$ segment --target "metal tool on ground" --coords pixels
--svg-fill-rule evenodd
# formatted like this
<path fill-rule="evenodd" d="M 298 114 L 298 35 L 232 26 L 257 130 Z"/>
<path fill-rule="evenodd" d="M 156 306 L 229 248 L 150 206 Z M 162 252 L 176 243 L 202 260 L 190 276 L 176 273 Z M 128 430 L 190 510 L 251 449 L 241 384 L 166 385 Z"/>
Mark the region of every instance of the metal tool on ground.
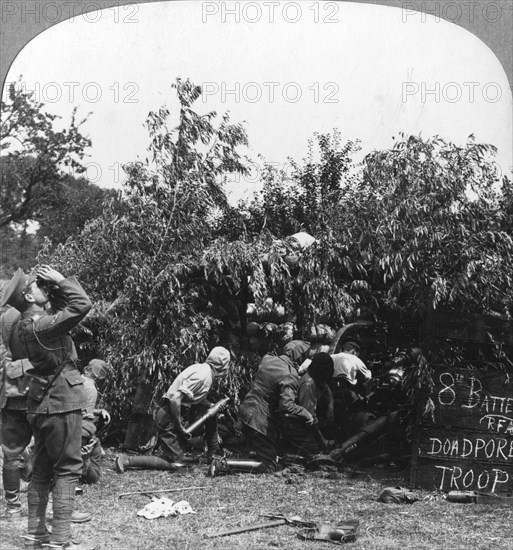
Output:
<path fill-rule="evenodd" d="M 275 515 L 269 515 L 265 514 L 260 516 L 270 519 L 271 521 L 256 524 L 248 525 L 232 529 L 220 531 L 210 534 L 205 534 L 206 538 L 214 538 L 232 535 L 268 528 L 275 527 L 287 524 L 307 528 L 312 528 L 316 525 L 311 522 L 307 522 L 296 516 L 288 517 L 281 514 Z"/>
<path fill-rule="evenodd" d="M 119 494 L 117 498 L 121 498 L 125 496 L 140 495 L 147 495 L 149 496 L 154 494 L 167 493 L 184 491 L 197 490 L 208 488 L 205 486 L 198 486 L 196 487 L 189 487 L 177 488 L 157 490 L 150 490 L 152 489 L 147 490 L 131 492 Z"/>
<path fill-rule="evenodd" d="M 212 406 L 206 413 L 185 429 L 185 433 L 189 436 L 192 436 L 193 432 L 203 425 L 208 419 L 218 414 L 221 410 L 225 408 L 231 398 L 227 397 L 222 399 Z"/>
<path fill-rule="evenodd" d="M 344 521 L 334 522 L 327 524 L 319 524 L 312 527 L 307 527 L 303 529 L 298 533 L 298 537 L 304 540 L 314 540 L 325 541 L 337 544 L 355 541 L 359 532 L 360 524 L 360 520 L 346 520 Z"/>

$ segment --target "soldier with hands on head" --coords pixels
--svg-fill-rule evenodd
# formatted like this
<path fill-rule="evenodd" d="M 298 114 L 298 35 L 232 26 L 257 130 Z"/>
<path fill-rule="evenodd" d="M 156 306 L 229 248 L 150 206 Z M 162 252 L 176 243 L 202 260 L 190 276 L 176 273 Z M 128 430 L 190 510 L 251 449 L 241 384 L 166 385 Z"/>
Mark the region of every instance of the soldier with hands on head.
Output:
<path fill-rule="evenodd" d="M 45 548 L 59 550 L 95 550 L 99 545 L 75 543 L 71 536 L 71 519 L 74 507 L 75 489 L 82 470 L 81 445 L 82 416 L 81 412 L 85 404 L 82 378 L 76 364 L 77 353 L 69 331 L 85 317 L 92 305 L 87 295 L 75 277 L 66 278 L 52 267 L 45 265 L 37 268 L 35 276 L 28 277 L 19 269 L 5 289 L 1 305 L 9 304 L 20 311 L 21 317 L 11 335 L 10 344 L 13 359 L 28 358 L 33 367 L 29 372 L 31 377 L 28 394 L 27 413 L 34 435 L 35 444 L 32 476 L 28 491 L 28 528 L 25 537 L 25 548 Z M 56 286 L 60 294 L 65 297 L 62 309 L 52 314 L 46 310 L 51 286 Z M 51 490 L 53 499 L 53 520 L 51 534 L 46 528 L 46 510 Z"/>

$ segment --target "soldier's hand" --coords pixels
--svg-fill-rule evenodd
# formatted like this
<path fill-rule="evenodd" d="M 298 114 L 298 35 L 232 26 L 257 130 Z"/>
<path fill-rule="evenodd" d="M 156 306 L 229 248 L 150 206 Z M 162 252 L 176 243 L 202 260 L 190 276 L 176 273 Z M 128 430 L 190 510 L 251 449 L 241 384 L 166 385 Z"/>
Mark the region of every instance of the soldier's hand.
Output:
<path fill-rule="evenodd" d="M 308 416 L 306 417 L 305 421 L 308 426 L 310 426 L 314 424 L 315 420 L 313 416 L 310 412 L 306 411 Z"/>
<path fill-rule="evenodd" d="M 181 434 L 184 439 L 188 440 L 192 438 L 192 434 L 191 434 L 188 432 L 187 431 L 183 425 L 184 424 L 179 424 L 179 429 Z"/>
<path fill-rule="evenodd" d="M 99 415 L 102 420 L 103 420 L 105 424 L 109 424 L 111 421 L 111 415 L 104 409 L 100 409 L 99 411 Z"/>
<path fill-rule="evenodd" d="M 36 272 L 36 276 L 46 281 L 54 283 L 58 283 L 62 281 L 65 277 L 57 271 L 51 267 L 47 265 L 42 265 L 37 268 Z"/>

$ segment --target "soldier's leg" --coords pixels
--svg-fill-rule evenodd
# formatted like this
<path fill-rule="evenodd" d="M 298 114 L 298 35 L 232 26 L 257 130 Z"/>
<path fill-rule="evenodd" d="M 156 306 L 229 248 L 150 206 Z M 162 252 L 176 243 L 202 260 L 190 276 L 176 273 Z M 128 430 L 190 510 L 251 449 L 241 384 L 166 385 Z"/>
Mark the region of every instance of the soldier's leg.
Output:
<path fill-rule="evenodd" d="M 322 451 L 320 443 L 315 437 L 311 428 L 307 426 L 304 420 L 300 418 L 287 418 L 281 420 L 281 430 L 285 451 L 300 455 L 308 459 Z"/>
<path fill-rule="evenodd" d="M 128 469 L 135 468 L 140 469 L 173 470 L 183 466 L 182 462 L 184 455 L 184 449 L 179 435 L 172 418 L 166 407 L 161 407 L 156 413 L 155 418 L 160 444 L 165 456 L 163 459 L 157 456 L 129 456 L 125 455 L 119 456 L 116 460 L 116 472 L 121 473 Z"/>
<path fill-rule="evenodd" d="M 46 511 L 49 495 L 50 487 L 53 477 L 53 472 L 46 449 L 45 442 L 45 422 L 48 416 L 33 414 L 28 416 L 34 435 L 34 454 L 32 476 L 29 484 L 27 497 L 28 503 L 28 535 L 37 539 L 43 537 L 46 532 Z"/>
<path fill-rule="evenodd" d="M 216 415 L 206 420 L 205 425 L 205 438 L 207 446 L 207 450 L 208 458 L 211 459 L 215 455 L 219 454 L 219 440 L 217 419 Z"/>
<path fill-rule="evenodd" d="M 266 473 L 275 472 L 277 468 L 277 446 L 275 440 L 265 435 L 253 430 L 251 437 L 251 445 L 252 449 L 255 453 L 256 458 L 263 463 L 260 471 Z"/>
<path fill-rule="evenodd" d="M 54 475 L 53 498 L 53 517 L 51 542 L 57 544 L 67 544 L 71 538 L 71 516 L 74 509 L 75 491 L 82 468 L 81 445 L 81 427 L 82 421 L 81 410 L 64 413 L 48 415 L 45 433 L 45 446 Z"/>
<path fill-rule="evenodd" d="M 83 462 L 82 481 L 88 484 L 92 484 L 97 483 L 101 475 L 101 470 L 100 463 L 102 455 L 102 448 L 100 442 L 97 438 L 95 438 L 95 443 L 90 453 L 82 456 Z"/>
<path fill-rule="evenodd" d="M 176 461 L 180 462 L 183 458 L 184 454 L 184 446 L 174 422 L 167 408 L 168 407 L 162 407 L 156 412 L 155 420 L 157 427 L 160 444 L 166 458 L 170 461 Z"/>
<path fill-rule="evenodd" d="M 2 409 L 2 448 L 4 459 L 2 473 L 7 509 L 8 513 L 16 513 L 21 511 L 20 490 L 20 472 L 22 464 L 21 456 L 25 448 L 29 443 L 32 436 L 32 430 L 26 416 L 26 411 L 22 410 L 18 410 Z"/>

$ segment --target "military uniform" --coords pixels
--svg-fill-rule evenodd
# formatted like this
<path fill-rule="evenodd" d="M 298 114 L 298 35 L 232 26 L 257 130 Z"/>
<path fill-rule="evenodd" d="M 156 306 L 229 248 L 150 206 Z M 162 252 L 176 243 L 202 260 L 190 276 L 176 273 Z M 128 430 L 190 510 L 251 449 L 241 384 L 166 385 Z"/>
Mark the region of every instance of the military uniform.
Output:
<path fill-rule="evenodd" d="M 81 452 L 83 464 L 81 479 L 84 483 L 90 484 L 95 483 L 99 480 L 101 473 L 100 461 L 102 456 L 102 449 L 100 441 L 96 436 L 97 428 L 97 418 L 94 413 L 98 395 L 98 391 L 94 381 L 86 376 L 82 376 L 86 405 L 82 412 L 82 445 Z"/>
<path fill-rule="evenodd" d="M 251 388 L 241 404 L 240 409 L 240 419 L 244 426 L 251 450 L 257 459 L 263 463 L 259 471 L 270 472 L 276 470 L 276 461 L 278 453 L 277 442 L 280 416 L 286 414 L 297 416 L 306 420 L 310 418 L 310 413 L 295 402 L 299 383 L 299 376 L 297 372 L 298 363 L 310 347 L 309 343 L 301 341 L 291 341 L 284 347 L 283 354 L 279 356 L 267 355 L 263 357 L 256 374 Z"/>
<path fill-rule="evenodd" d="M 20 317 L 20 313 L 14 308 L 9 308 L 0 319 L 2 339 L 1 346 L 1 368 L 0 405 L 2 420 L 1 442 L 4 459 L 2 474 L 8 514 L 21 512 L 20 489 L 20 474 L 22 467 L 22 454 L 32 438 L 32 429 L 27 418 L 27 395 L 29 384 L 29 379 L 26 373 L 32 366 L 27 359 L 12 360 L 12 354 L 10 348 L 10 341 L 13 330 Z"/>
<path fill-rule="evenodd" d="M 301 377 L 298 387 L 296 402 L 310 412 L 314 419 L 314 426 L 308 426 L 301 417 L 287 415 L 282 420 L 282 430 L 284 442 L 286 448 L 307 458 L 319 453 L 323 450 L 323 445 L 321 429 L 327 428 L 328 423 L 333 421 L 333 398 L 327 381 L 333 376 L 333 360 L 326 352 L 315 355 L 308 368 L 308 372 Z"/>
<path fill-rule="evenodd" d="M 207 396 L 212 386 L 214 378 L 227 375 L 230 358 L 230 352 L 224 348 L 219 346 L 212 349 L 204 363 L 193 364 L 182 371 L 175 379 L 163 397 L 162 404 L 155 414 L 155 423 L 157 428 L 160 445 L 165 458 L 150 456 L 133 457 L 123 456 L 118 457 L 116 461 L 116 470 L 121 473 L 130 468 L 173 470 L 182 465 L 179 461 L 183 460 L 185 451 L 185 440 L 179 425 L 180 418 L 174 418 L 171 408 L 171 402 L 178 393 L 180 397 L 181 409 L 186 409 L 189 419 L 206 413 L 210 405 L 207 401 Z M 204 424 L 208 454 L 210 458 L 219 452 L 219 440 L 217 426 L 217 417 L 214 415 L 206 420 Z"/>
<path fill-rule="evenodd" d="M 81 446 L 81 411 L 85 404 L 82 378 L 76 366 L 77 355 L 69 330 L 79 323 L 91 308 L 91 303 L 85 292 L 73 276 L 58 283 L 60 290 L 67 298 L 67 305 L 53 316 L 44 311 L 24 311 L 11 338 L 11 349 L 14 359 L 28 357 L 33 367 L 27 402 L 27 413 L 34 433 L 35 443 L 33 472 L 28 491 L 28 537 L 40 541 L 46 532 L 46 510 L 51 486 L 53 497 L 53 527 L 50 542 L 58 548 L 68 544 L 71 538 L 70 523 L 74 505 L 75 488 L 82 469 Z"/>
<path fill-rule="evenodd" d="M 358 388 L 372 378 L 372 374 L 361 359 L 355 355 L 350 353 L 342 352 L 332 355 L 334 366 L 334 372 L 333 377 L 330 383 L 334 399 L 334 409 L 335 419 L 340 431 L 340 436 L 343 440 L 349 436 L 354 428 L 353 423 L 354 408 L 361 399 Z"/>

